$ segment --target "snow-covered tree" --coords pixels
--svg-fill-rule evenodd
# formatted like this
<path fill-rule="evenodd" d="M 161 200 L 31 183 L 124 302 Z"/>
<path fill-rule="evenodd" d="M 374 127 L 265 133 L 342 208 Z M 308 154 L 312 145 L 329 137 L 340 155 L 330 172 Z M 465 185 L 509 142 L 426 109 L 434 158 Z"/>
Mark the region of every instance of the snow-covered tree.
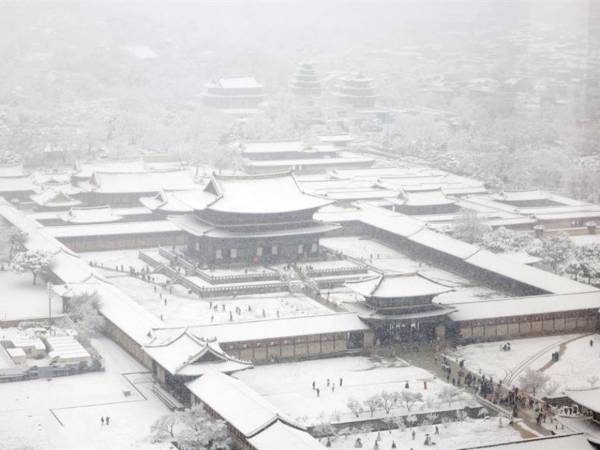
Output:
<path fill-rule="evenodd" d="M 575 246 L 567 234 L 558 234 L 535 241 L 529 246 L 527 251 L 532 255 L 540 257 L 543 263 L 551 270 L 556 273 L 563 273 L 566 265 L 573 257 L 575 253 Z"/>
<path fill-rule="evenodd" d="M 157 419 L 151 426 L 151 442 L 155 443 L 162 442 L 169 440 L 175 440 L 175 427 L 178 425 L 180 417 L 176 414 L 167 414 Z"/>
<path fill-rule="evenodd" d="M 169 439 L 171 429 L 180 448 L 196 448 L 220 450 L 228 450 L 232 447 L 233 442 L 226 425 L 224 421 L 213 418 L 201 406 L 197 405 L 184 411 L 173 413 L 175 424 L 170 428 L 171 421 L 163 418 L 163 422 L 157 424 L 157 430 L 163 429 L 162 433 L 157 431 L 156 438 L 163 436 L 163 439 Z"/>
<path fill-rule="evenodd" d="M 460 395 L 460 391 L 456 388 L 452 386 L 448 385 L 444 386 L 439 395 L 441 400 L 444 402 L 447 402 L 449 406 L 451 406 L 453 401 Z"/>
<path fill-rule="evenodd" d="M 336 430 L 329 421 L 328 421 L 323 417 L 319 417 L 319 423 L 314 426 L 313 429 L 314 434 L 320 437 L 336 435 Z"/>
<path fill-rule="evenodd" d="M 451 234 L 457 239 L 470 243 L 476 243 L 480 241 L 485 233 L 490 230 L 489 226 L 485 225 L 478 216 L 476 211 L 465 209 L 455 220 Z"/>
<path fill-rule="evenodd" d="M 9 259 L 12 259 L 15 254 L 19 252 L 25 251 L 25 244 L 27 237 L 27 233 L 24 232 L 18 229 L 13 227 L 10 231 L 8 240 L 9 246 Z"/>
<path fill-rule="evenodd" d="M 406 390 L 403 390 L 400 394 L 400 403 L 405 406 L 408 411 L 411 411 L 412 407 L 418 402 L 423 401 L 423 396 L 421 392 L 417 393 Z"/>
<path fill-rule="evenodd" d="M 412 414 L 407 416 L 406 417 L 405 419 L 406 423 L 410 426 L 414 426 L 418 421 L 418 417 Z"/>
<path fill-rule="evenodd" d="M 347 406 L 350 411 L 358 418 L 360 415 L 364 410 L 363 406 L 362 405 L 359 401 L 352 397 L 350 397 L 347 402 Z"/>
<path fill-rule="evenodd" d="M 14 254 L 11 260 L 11 266 L 14 271 L 19 272 L 30 272 L 33 276 L 33 284 L 36 285 L 37 281 L 40 276 L 44 277 L 48 274 L 52 256 L 50 253 L 42 251 L 30 250 L 21 251 Z"/>
<path fill-rule="evenodd" d="M 87 337 L 95 336 L 104 332 L 106 325 L 106 321 L 99 311 L 100 306 L 98 297 L 95 292 L 91 294 L 85 293 L 84 294 L 73 296 L 68 300 L 67 309 L 69 316 L 73 321 L 80 335 Z"/>
<path fill-rule="evenodd" d="M 389 414 L 394 406 L 395 406 L 400 398 L 400 393 L 396 392 L 383 391 L 380 395 L 382 406 L 386 413 Z"/>
<path fill-rule="evenodd" d="M 595 387 L 600 379 L 597 375 L 593 375 L 589 377 L 588 376 L 587 381 L 591 388 L 596 388 Z"/>
<path fill-rule="evenodd" d="M 371 418 L 377 409 L 382 407 L 382 403 L 381 396 L 377 394 L 375 394 L 368 398 L 364 401 L 364 404 L 370 412 Z"/>
<path fill-rule="evenodd" d="M 532 237 L 527 233 L 510 230 L 504 227 L 500 227 L 484 234 L 481 239 L 481 244 L 489 250 L 496 253 L 516 251 L 520 251 L 526 248 L 532 241 Z"/>
<path fill-rule="evenodd" d="M 536 395 L 536 392 L 543 390 L 546 385 L 549 381 L 550 377 L 539 370 L 535 370 L 531 368 L 527 368 L 523 375 L 519 378 L 520 384 L 522 389 L 535 395 Z"/>
<path fill-rule="evenodd" d="M 582 280 L 591 284 L 600 279 L 600 245 L 596 244 L 595 245 L 585 246 L 575 248 L 573 257 L 565 267 L 564 271 L 576 280 Z"/>

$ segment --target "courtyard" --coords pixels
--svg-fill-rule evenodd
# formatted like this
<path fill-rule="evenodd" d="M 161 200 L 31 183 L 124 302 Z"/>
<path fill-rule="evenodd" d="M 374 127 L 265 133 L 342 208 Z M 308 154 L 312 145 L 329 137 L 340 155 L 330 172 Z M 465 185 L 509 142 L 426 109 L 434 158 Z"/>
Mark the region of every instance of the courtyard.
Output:
<path fill-rule="evenodd" d="M 261 366 L 233 375 L 247 384 L 291 417 L 306 425 L 313 425 L 325 422 L 342 423 L 386 417 L 387 413 L 379 407 L 372 413 L 365 407 L 357 414 L 349 409 L 348 402 L 352 400 L 362 403 L 371 397 L 386 392 L 400 392 L 405 391 L 423 395 L 421 400 L 416 402 L 408 408 L 403 404 L 398 403 L 390 412 L 391 416 L 407 415 L 413 412 L 425 413 L 451 409 L 461 409 L 468 405 L 477 406 L 470 395 L 454 390 L 454 397 L 449 401 L 442 400 L 442 391 L 449 392 L 452 388 L 426 370 L 409 365 L 405 360 L 395 358 L 340 357 L 335 358 Z M 312 387 L 313 381 L 319 390 L 319 395 Z"/>
<path fill-rule="evenodd" d="M 68 449 L 76 450 L 83 449 L 95 450 L 116 449 L 148 449 L 159 450 L 171 448 L 168 444 L 151 444 L 148 439 L 151 425 L 156 419 L 170 412 L 151 391 L 153 382 L 150 374 L 123 350 L 107 338 L 100 338 L 92 342 L 104 358 L 107 371 L 67 377 L 0 384 L 0 440 L 2 448 L 19 449 L 61 450 Z M 110 416 L 110 426 L 101 426 L 100 417 Z"/>
<path fill-rule="evenodd" d="M 201 299 L 188 289 L 178 284 L 165 284 L 169 277 L 159 274 L 153 274 L 154 283 L 126 273 L 105 270 L 104 275 L 116 286 L 138 303 L 170 326 L 185 326 L 247 321 L 304 316 L 320 315 L 334 313 L 331 309 L 303 294 L 283 291 L 270 293 L 231 296 L 227 298 Z M 140 269 L 145 266 L 137 257 L 137 252 L 120 251 L 118 252 L 96 252 L 92 254 L 84 254 L 85 259 L 105 262 L 114 266 L 120 265 L 136 267 Z"/>
<path fill-rule="evenodd" d="M 465 366 L 472 371 L 491 377 L 495 380 L 501 380 L 510 385 L 520 386 L 520 378 L 527 369 L 542 371 L 549 379 L 542 393 L 549 396 L 558 395 L 567 388 L 578 388 L 591 387 L 594 375 L 600 374 L 600 334 L 592 335 L 562 335 L 510 340 L 511 351 L 502 351 L 501 346 L 505 343 L 499 342 L 481 343 L 458 347 L 455 351 L 450 353 L 450 357 L 459 360 L 465 360 Z M 554 363 L 551 358 L 553 352 L 559 352 L 559 360 Z"/>

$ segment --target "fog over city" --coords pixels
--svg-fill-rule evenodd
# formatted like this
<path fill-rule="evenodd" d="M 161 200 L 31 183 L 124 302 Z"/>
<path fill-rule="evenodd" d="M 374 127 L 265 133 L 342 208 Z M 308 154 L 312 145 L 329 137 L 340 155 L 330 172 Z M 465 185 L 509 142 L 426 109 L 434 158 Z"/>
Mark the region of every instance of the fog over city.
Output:
<path fill-rule="evenodd" d="M 0 449 L 150 449 L 272 450 L 353 449 L 430 449 L 590 450 L 600 447 L 600 5 L 594 0 L 519 1 L 299 0 L 174 1 L 138 0 L 0 0 Z"/>

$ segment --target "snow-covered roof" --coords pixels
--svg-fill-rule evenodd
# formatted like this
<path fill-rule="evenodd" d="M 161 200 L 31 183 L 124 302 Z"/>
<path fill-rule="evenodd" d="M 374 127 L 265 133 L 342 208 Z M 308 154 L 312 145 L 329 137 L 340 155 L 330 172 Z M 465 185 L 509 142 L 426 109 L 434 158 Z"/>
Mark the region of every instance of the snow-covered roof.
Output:
<path fill-rule="evenodd" d="M 504 191 L 496 194 L 492 194 L 490 197 L 494 199 L 499 201 L 520 202 L 526 201 L 545 200 L 550 198 L 552 195 L 546 192 L 537 190 L 531 191 Z"/>
<path fill-rule="evenodd" d="M 248 214 L 268 214 L 316 209 L 331 203 L 331 201 L 304 193 L 298 185 L 294 177 L 289 173 L 280 173 L 276 174 L 247 176 L 234 176 L 214 175 L 205 189 L 216 194 L 219 198 L 207 207 L 214 211 Z"/>
<path fill-rule="evenodd" d="M 240 380 L 218 372 L 209 372 L 205 375 L 185 384 L 191 393 L 199 399 L 228 423 L 247 438 L 252 437 L 276 422 L 279 421 L 299 427 L 290 419 L 284 415 L 272 404 Z"/>
<path fill-rule="evenodd" d="M 307 432 L 288 425 L 280 421 L 277 421 L 259 433 L 248 440 L 255 450 L 281 450 L 285 447 L 285 450 L 311 450 L 324 449 L 325 447 L 321 444 Z"/>
<path fill-rule="evenodd" d="M 578 404 L 586 408 L 595 412 L 600 413 L 600 386 L 595 388 L 587 389 L 567 389 L 565 392 L 568 397 L 573 401 Z"/>
<path fill-rule="evenodd" d="M 365 203 L 360 203 L 361 212 L 359 220 L 367 224 L 404 237 L 410 236 L 424 229 L 427 225 L 423 222 L 382 208 L 374 207 Z"/>
<path fill-rule="evenodd" d="M 531 265 L 538 263 L 543 260 L 541 258 L 531 255 L 525 251 L 519 251 L 515 252 L 505 252 L 501 254 L 505 258 L 522 264 Z"/>
<path fill-rule="evenodd" d="M 515 262 L 486 250 L 482 249 L 465 260 L 468 264 L 536 288 L 549 293 L 560 294 L 576 293 L 587 292 L 597 290 L 588 284 L 581 283 L 566 277 L 559 276 L 547 271 Z"/>
<path fill-rule="evenodd" d="M 451 305 L 457 310 L 449 316 L 455 321 L 462 321 L 488 319 L 503 317 L 522 316 L 559 312 L 583 310 L 600 310 L 600 291 L 593 291 L 593 287 L 589 286 L 590 292 L 582 293 L 537 295 L 538 296 L 517 297 L 473 302 L 457 303 Z"/>
<path fill-rule="evenodd" d="M 219 87 L 225 89 L 255 89 L 264 87 L 253 77 L 235 77 L 233 78 L 221 78 L 213 82 L 208 84 L 212 87 Z"/>
<path fill-rule="evenodd" d="M 203 236 L 215 238 L 225 238 L 248 239 L 263 237 L 293 236 L 322 234 L 340 229 L 340 225 L 315 223 L 305 227 L 258 231 L 251 232 L 245 231 L 234 231 L 223 228 L 214 227 L 200 220 L 195 215 L 175 215 L 167 218 L 175 227 L 195 236 Z"/>
<path fill-rule="evenodd" d="M 51 350 L 49 354 L 50 358 L 56 358 L 60 361 L 68 361 L 75 358 L 90 358 L 89 352 L 72 336 L 50 336 L 45 338 Z"/>
<path fill-rule="evenodd" d="M 139 159 L 133 160 L 124 160 L 102 161 L 87 163 L 76 162 L 75 176 L 76 178 L 87 179 L 91 178 L 96 172 L 111 173 L 140 173 L 146 171 L 143 160 Z"/>
<path fill-rule="evenodd" d="M 404 274 L 385 274 L 376 276 L 363 281 L 346 283 L 347 286 L 364 297 L 387 298 L 418 297 L 438 295 L 442 293 L 451 291 L 451 289 L 431 281 L 417 273 L 406 273 Z"/>
<path fill-rule="evenodd" d="M 195 336 L 208 339 L 215 338 L 221 343 L 226 343 L 273 339 L 290 337 L 347 332 L 352 331 L 364 331 L 370 328 L 359 319 L 357 315 L 352 313 L 336 313 L 322 315 L 263 320 L 235 323 L 215 324 L 189 327 L 188 331 Z M 160 338 L 179 333 L 182 328 L 166 328 L 162 327 L 154 330 L 154 335 Z"/>
<path fill-rule="evenodd" d="M 417 243 L 449 255 L 462 259 L 468 258 L 479 251 L 479 247 L 451 237 L 435 231 L 427 229 L 424 229 L 408 237 L 410 241 Z"/>
<path fill-rule="evenodd" d="M 139 345 L 143 346 L 151 340 L 151 329 L 165 325 L 164 323 L 151 313 L 116 287 L 96 274 L 95 276 L 81 283 L 73 282 L 66 282 L 64 296 L 87 294 L 97 294 L 99 301 L 101 314 Z"/>
<path fill-rule="evenodd" d="M 94 172 L 91 182 L 91 187 L 92 191 L 100 193 L 148 193 L 166 191 L 183 191 L 187 190 L 202 189 L 201 185 L 196 184 L 190 171 L 185 170 L 172 170 L 145 172 L 130 172 L 124 173 L 102 172 Z"/>
<path fill-rule="evenodd" d="M 0 164 L 0 177 L 11 177 L 24 176 L 25 174 L 22 163 L 17 163 L 15 164 Z"/>
<path fill-rule="evenodd" d="M 28 174 L 23 176 L 0 177 L 0 195 L 5 193 L 18 192 L 25 192 L 34 191 L 36 187 Z"/>
<path fill-rule="evenodd" d="M 346 154 L 338 157 L 329 157 L 325 158 L 321 157 L 289 159 L 267 160 L 252 160 L 244 159 L 244 165 L 248 168 L 267 168 L 271 167 L 278 170 L 292 168 L 299 166 L 305 167 L 308 166 L 339 166 L 361 164 L 365 164 L 366 165 L 374 163 L 374 159 L 370 157 Z M 307 151 L 304 155 L 309 155 L 312 153 Z"/>
<path fill-rule="evenodd" d="M 167 220 L 153 220 L 151 221 L 145 221 L 131 222 L 101 223 L 95 224 L 75 225 L 53 226 L 46 228 L 47 233 L 52 236 L 59 239 L 95 236 L 122 235 L 173 233 L 180 231 L 179 227 Z"/>
<path fill-rule="evenodd" d="M 193 376 L 199 376 L 209 371 L 217 371 L 225 373 L 229 373 L 253 367 L 250 362 L 236 359 L 224 352 L 215 339 L 198 338 L 185 330 L 178 335 L 167 339 L 155 338 L 143 348 L 146 353 L 172 375 Z"/>
<path fill-rule="evenodd" d="M 311 146 L 301 141 L 250 141 L 250 142 L 241 143 L 242 153 L 246 155 L 278 153 L 305 153 L 327 154 L 340 152 L 338 148 L 331 145 L 315 145 Z"/>
<path fill-rule="evenodd" d="M 476 446 L 472 446 L 456 450 L 546 450 L 594 450 L 594 447 L 589 443 L 584 434 L 570 434 L 568 435 L 561 435 L 549 436 L 491 445 Z"/>
<path fill-rule="evenodd" d="M 167 213 L 180 213 L 191 212 L 204 209 L 217 198 L 215 195 L 209 192 L 205 191 L 192 190 L 192 191 L 161 192 L 152 197 L 144 197 L 140 198 L 140 202 L 152 211 L 161 211 Z"/>
<path fill-rule="evenodd" d="M 441 188 L 423 188 L 421 189 L 414 189 L 410 190 L 406 189 L 402 191 L 402 198 L 397 200 L 397 203 L 408 206 L 426 206 L 447 205 L 451 205 L 455 203 L 455 200 L 448 198 L 442 190 Z"/>
<path fill-rule="evenodd" d="M 326 143 L 333 143 L 331 144 L 340 143 L 348 143 L 354 141 L 356 138 L 352 135 L 348 134 L 345 134 L 341 135 L 328 135 L 318 136 L 318 140 L 321 142 Z"/>
<path fill-rule="evenodd" d="M 123 219 L 123 217 L 115 214 L 110 206 L 106 205 L 107 206 L 86 207 L 72 208 L 67 212 L 60 215 L 61 219 L 65 222 L 76 224 L 108 223 L 118 221 Z"/>
<path fill-rule="evenodd" d="M 438 232 L 426 228 L 426 224 L 420 220 L 366 204 L 359 203 L 362 212 L 358 216 L 360 221 L 405 238 L 410 242 L 414 242 L 442 253 L 461 259 L 466 263 L 475 267 L 541 290 L 548 293 L 561 294 L 595 291 L 592 286 L 533 267 L 510 260 L 474 245 L 469 244 Z"/>
<path fill-rule="evenodd" d="M 35 204 L 50 208 L 66 208 L 80 205 L 81 202 L 59 189 L 50 188 L 40 193 L 30 195 L 30 197 Z"/>

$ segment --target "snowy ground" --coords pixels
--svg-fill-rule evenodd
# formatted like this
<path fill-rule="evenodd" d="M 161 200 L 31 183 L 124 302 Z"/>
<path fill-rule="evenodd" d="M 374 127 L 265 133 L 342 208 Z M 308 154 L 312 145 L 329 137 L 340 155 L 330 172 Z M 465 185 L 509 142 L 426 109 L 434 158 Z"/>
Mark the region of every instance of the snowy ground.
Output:
<path fill-rule="evenodd" d="M 145 269 L 149 266 L 138 258 L 139 250 L 134 249 L 132 250 L 122 250 L 93 252 L 84 252 L 79 254 L 86 262 L 94 262 L 99 267 L 105 267 L 110 269 L 114 269 L 123 265 L 126 271 L 131 267 L 133 267 L 137 270 Z"/>
<path fill-rule="evenodd" d="M 217 268 L 210 270 L 206 270 L 204 271 L 207 275 L 215 277 L 232 276 L 236 275 L 251 274 L 261 274 L 265 273 L 270 274 L 276 273 L 270 269 L 263 266 L 248 266 L 242 269 L 235 269 Z"/>
<path fill-rule="evenodd" d="M 179 285 L 173 285 L 172 289 L 154 285 L 134 277 L 118 275 L 110 277 L 110 281 L 142 306 L 155 315 L 162 318 L 167 324 L 174 326 L 199 325 L 204 324 L 230 322 L 230 311 L 234 322 L 260 320 L 266 318 L 276 318 L 278 313 L 280 318 L 289 317 L 329 314 L 334 312 L 305 295 L 285 292 L 238 296 L 234 299 L 216 299 L 212 301 L 205 299 L 199 299 L 197 295 L 188 293 L 187 289 Z M 236 306 L 241 309 L 240 315 L 235 312 Z"/>
<path fill-rule="evenodd" d="M 0 321 L 7 321 L 23 319 L 42 318 L 47 318 L 51 306 L 53 317 L 62 314 L 62 301 L 52 301 L 49 307 L 48 292 L 45 284 L 38 281 L 38 285 L 33 285 L 32 280 L 32 275 L 28 273 L 19 273 L 0 271 Z"/>
<path fill-rule="evenodd" d="M 507 424 L 507 419 L 491 418 L 487 420 L 482 419 L 448 423 L 438 425 L 439 434 L 435 435 L 435 426 L 424 426 L 387 431 L 363 433 L 355 433 L 339 437 L 332 441 L 332 448 L 343 449 L 353 449 L 357 439 L 360 438 L 365 449 L 373 449 L 376 439 L 380 436 L 379 449 L 390 449 L 394 441 L 398 449 L 429 450 L 433 447 L 423 445 L 426 434 L 430 434 L 436 445 L 432 448 L 448 450 L 478 445 L 488 445 L 520 440 L 521 436 L 519 432 Z M 415 440 L 411 439 L 413 429 L 415 433 Z"/>
<path fill-rule="evenodd" d="M 51 381 L 43 380 L 0 384 L 0 440 L 2 448 L 101 450 L 110 449 L 167 449 L 169 445 L 153 445 L 147 440 L 152 422 L 169 411 L 151 391 L 151 378 L 144 368 L 119 347 L 107 339 L 103 338 L 92 342 L 105 359 L 106 371 L 68 377 L 56 378 Z M 109 416 L 111 420 L 110 426 L 100 426 L 100 416 Z M 123 390 L 131 391 L 130 397 L 124 397 Z"/>
<path fill-rule="evenodd" d="M 519 378 L 526 369 L 530 367 L 535 370 L 541 370 L 550 377 L 549 384 L 557 384 L 556 395 L 568 387 L 588 387 L 587 378 L 592 375 L 600 373 L 600 335 L 596 334 L 591 337 L 586 335 L 564 335 L 514 340 L 510 341 L 512 350 L 507 352 L 499 350 L 502 343 L 481 343 L 460 347 L 451 355 L 459 359 L 465 359 L 465 365 L 470 369 L 498 379 L 504 379 L 508 376 L 512 377 L 512 384 L 519 385 Z M 559 350 L 563 352 L 558 362 L 549 365 L 552 353 Z M 592 348 L 589 344 L 590 339 L 595 342 Z"/>
<path fill-rule="evenodd" d="M 348 410 L 347 403 L 351 397 L 360 402 L 383 391 L 405 391 L 405 382 L 409 382 L 409 390 L 423 394 L 424 402 L 418 402 L 411 411 L 431 411 L 450 408 L 449 404 L 439 401 L 439 392 L 446 384 L 425 370 L 412 366 L 401 360 L 376 360 L 363 357 L 342 357 L 336 358 L 262 366 L 247 371 L 239 372 L 235 376 L 246 383 L 290 416 L 305 424 L 313 424 L 325 421 L 345 422 L 356 419 Z M 451 408 L 461 408 L 471 401 L 471 397 L 461 393 L 461 397 L 452 403 Z M 392 415 L 401 415 L 409 413 L 403 406 L 392 411 Z M 321 390 L 319 398 L 312 389 L 313 380 Z M 384 417 L 386 412 L 378 409 L 373 417 Z M 327 387 L 327 377 L 335 386 L 335 392 Z M 371 416 L 367 410 L 359 417 L 367 419 Z M 344 379 L 342 387 L 338 387 L 340 378 Z M 424 389 L 424 381 L 427 381 L 427 390 Z"/>
<path fill-rule="evenodd" d="M 401 252 L 389 247 L 378 241 L 357 236 L 350 237 L 339 237 L 322 239 L 321 244 L 334 250 L 342 252 L 347 255 L 361 260 L 383 271 L 390 272 L 405 272 L 416 271 L 436 282 L 455 290 L 435 297 L 437 302 L 447 304 L 462 302 L 488 300 L 506 297 L 506 294 L 475 283 L 460 276 L 416 260 Z"/>

